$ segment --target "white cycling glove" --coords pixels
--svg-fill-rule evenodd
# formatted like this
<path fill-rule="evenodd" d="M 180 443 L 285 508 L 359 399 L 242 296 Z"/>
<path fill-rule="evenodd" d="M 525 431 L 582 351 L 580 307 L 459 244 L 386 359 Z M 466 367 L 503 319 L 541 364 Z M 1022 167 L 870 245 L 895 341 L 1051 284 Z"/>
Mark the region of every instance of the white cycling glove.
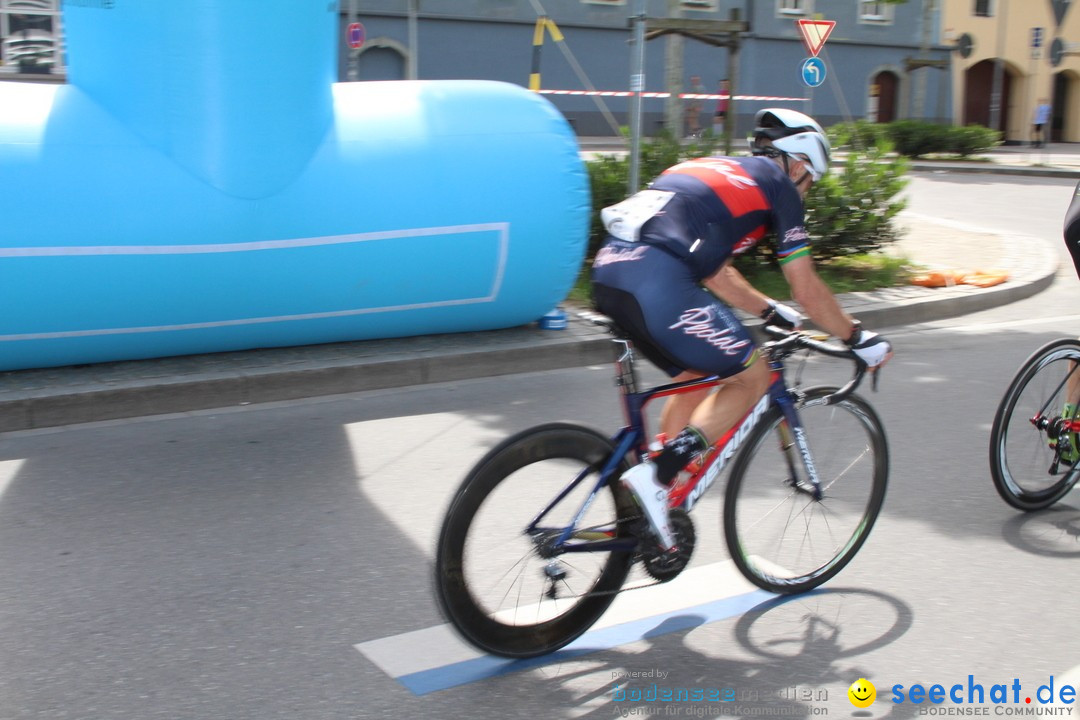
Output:
<path fill-rule="evenodd" d="M 805 319 L 805 317 L 795 309 L 783 304 L 770 300 L 767 308 L 760 316 L 766 325 L 771 325 L 787 329 L 797 329 L 801 327 Z"/>
<path fill-rule="evenodd" d="M 878 366 L 888 358 L 892 351 L 892 346 L 885 338 L 876 333 L 862 329 L 858 324 L 851 337 L 844 343 L 871 368 Z"/>

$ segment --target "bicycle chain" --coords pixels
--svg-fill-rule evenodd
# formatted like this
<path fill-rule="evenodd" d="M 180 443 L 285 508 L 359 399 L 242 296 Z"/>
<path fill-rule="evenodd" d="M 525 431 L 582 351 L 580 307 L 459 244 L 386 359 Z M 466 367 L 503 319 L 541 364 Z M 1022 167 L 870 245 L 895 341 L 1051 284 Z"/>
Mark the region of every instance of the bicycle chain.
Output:
<path fill-rule="evenodd" d="M 666 580 L 661 580 L 653 579 L 652 581 L 629 586 L 625 585 L 621 586 L 617 589 L 602 591 L 591 591 L 587 593 L 578 595 L 574 595 L 563 599 L 581 599 L 585 598 L 619 594 L 625 592 L 642 589 L 669 582 L 673 577 Z M 632 516 L 616 521 L 616 526 L 622 523 L 632 523 L 639 522 L 643 524 L 648 522 L 643 515 Z M 643 561 L 641 551 L 635 551 L 634 556 L 631 560 L 631 566 Z M 635 533 L 635 535 L 640 540 L 642 535 Z"/>

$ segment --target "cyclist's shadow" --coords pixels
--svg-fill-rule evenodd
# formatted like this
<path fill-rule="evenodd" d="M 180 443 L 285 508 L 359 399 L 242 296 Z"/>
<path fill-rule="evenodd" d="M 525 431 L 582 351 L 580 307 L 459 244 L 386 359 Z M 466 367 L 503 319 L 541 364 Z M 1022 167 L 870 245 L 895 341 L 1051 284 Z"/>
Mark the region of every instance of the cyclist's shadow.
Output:
<path fill-rule="evenodd" d="M 756 657 L 750 659 L 733 652 L 722 658 L 695 647 L 712 648 L 719 629 L 697 635 L 707 620 L 691 614 L 669 617 L 644 634 L 645 650 L 638 641 L 628 649 L 616 648 L 585 655 L 582 669 L 569 671 L 556 660 L 540 669 L 547 682 L 558 681 L 577 710 L 575 717 L 599 717 L 655 715 L 698 716 L 722 703 L 750 708 L 768 705 L 772 714 L 806 716 L 814 709 L 831 706 L 849 711 L 856 717 L 885 717 L 879 712 L 860 711 L 850 705 L 846 695 L 848 686 L 859 678 L 874 679 L 871 671 L 843 661 L 893 643 L 911 627 L 913 615 L 909 607 L 897 599 L 880 592 L 857 589 L 835 588 L 768 600 L 739 617 L 732 632 L 740 648 Z M 662 689 L 694 691 L 713 694 L 713 701 L 664 700 L 661 693 L 652 689 L 654 684 Z M 600 675 L 612 678 L 582 695 L 581 684 L 596 683 L 598 661 Z M 668 673 L 664 680 L 647 675 L 658 670 Z M 635 678 L 633 674 L 645 672 L 645 678 Z M 544 693 L 553 693 L 549 684 Z"/>
<path fill-rule="evenodd" d="M 1050 557 L 1080 557 L 1080 510 L 1061 501 L 1046 509 L 1032 512 L 1019 513 L 1003 524 L 1002 532 L 1004 539 L 1018 549 L 1034 554 Z"/>

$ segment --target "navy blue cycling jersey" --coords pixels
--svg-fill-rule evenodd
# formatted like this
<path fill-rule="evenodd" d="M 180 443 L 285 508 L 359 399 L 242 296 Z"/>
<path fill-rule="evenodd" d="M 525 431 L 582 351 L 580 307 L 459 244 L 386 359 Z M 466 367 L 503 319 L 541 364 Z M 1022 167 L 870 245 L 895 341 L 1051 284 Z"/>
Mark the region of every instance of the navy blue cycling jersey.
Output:
<path fill-rule="evenodd" d="M 781 264 L 809 254 L 808 236 L 804 227 L 804 206 L 796 187 L 774 160 L 764 157 L 727 158 L 716 157 L 688 160 L 667 170 L 650 185 L 651 189 L 676 193 L 663 208 L 641 227 L 641 241 L 658 246 L 686 262 L 699 280 L 711 276 L 732 256 L 745 252 L 770 231 L 776 235 L 776 251 Z"/>

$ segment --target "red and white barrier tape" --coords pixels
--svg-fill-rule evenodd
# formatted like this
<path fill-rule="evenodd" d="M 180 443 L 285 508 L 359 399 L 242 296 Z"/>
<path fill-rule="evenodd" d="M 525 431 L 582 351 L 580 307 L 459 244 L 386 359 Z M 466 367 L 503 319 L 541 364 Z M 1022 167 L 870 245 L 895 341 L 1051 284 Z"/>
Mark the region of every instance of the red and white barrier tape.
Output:
<path fill-rule="evenodd" d="M 597 91 L 575 90 L 557 90 L 539 89 L 537 93 L 556 95 L 617 97 L 629 97 L 635 94 L 630 91 Z M 736 95 L 735 100 L 766 101 L 807 101 L 807 98 L 799 97 L 766 96 L 752 95 Z M 684 94 L 679 95 L 684 99 L 695 99 L 710 100 L 728 97 L 714 94 Z M 642 92 L 641 96 L 645 98 L 667 98 L 671 94 L 666 92 Z"/>

